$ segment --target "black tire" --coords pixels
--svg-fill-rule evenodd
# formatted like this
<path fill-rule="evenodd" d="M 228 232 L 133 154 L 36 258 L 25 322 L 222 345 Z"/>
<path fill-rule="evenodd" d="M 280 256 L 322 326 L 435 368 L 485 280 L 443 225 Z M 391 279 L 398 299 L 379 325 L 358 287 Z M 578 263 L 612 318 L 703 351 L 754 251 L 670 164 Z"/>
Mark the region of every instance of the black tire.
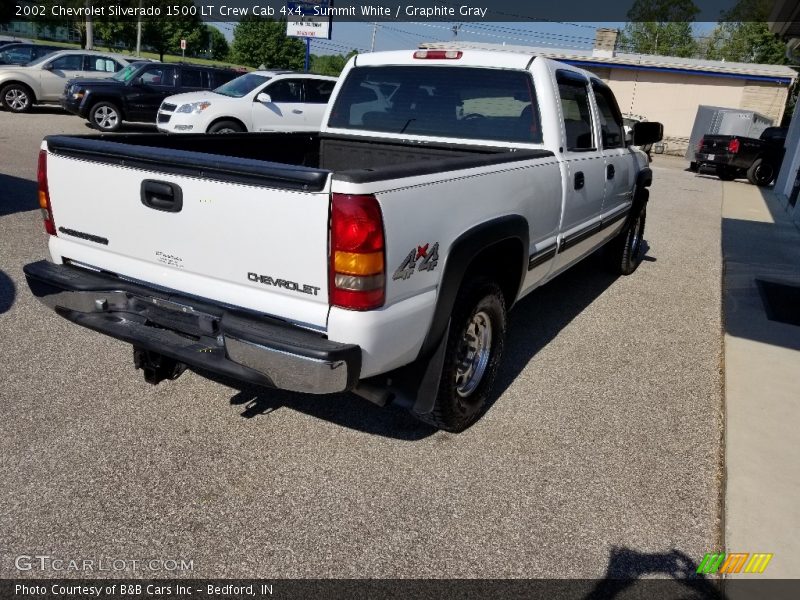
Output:
<path fill-rule="evenodd" d="M 215 134 L 232 133 L 240 133 L 246 130 L 237 122 L 229 120 L 222 120 L 224 121 L 219 121 L 213 124 L 208 128 L 207 133 Z"/>
<path fill-rule="evenodd" d="M 747 178 L 753 185 L 762 186 L 768 186 L 774 180 L 776 173 L 774 166 L 763 158 L 757 158 L 747 171 Z"/>
<path fill-rule="evenodd" d="M 457 296 L 452 315 L 439 388 L 432 413 L 417 416 L 421 420 L 440 429 L 455 433 L 463 431 L 475 422 L 484 412 L 503 354 L 506 329 L 506 309 L 504 296 L 497 283 L 484 278 L 470 280 L 463 285 Z M 485 334 L 488 328 L 488 340 Z"/>
<path fill-rule="evenodd" d="M 699 167 L 698 163 L 693 161 L 694 162 L 690 162 L 689 167 L 689 171 L 693 172 L 697 172 L 699 168 Z"/>
<path fill-rule="evenodd" d="M 719 178 L 724 181 L 731 181 L 736 179 L 738 174 L 738 170 L 732 167 L 724 166 L 716 166 L 716 173 Z"/>
<path fill-rule="evenodd" d="M 89 120 L 92 126 L 97 129 L 104 132 L 114 132 L 120 129 L 122 122 L 122 112 L 116 104 L 106 101 L 100 101 L 91 108 L 89 116 Z"/>
<path fill-rule="evenodd" d="M 606 247 L 606 260 L 610 270 L 616 274 L 630 275 L 637 269 L 643 258 L 642 251 L 646 219 L 646 208 L 649 191 L 644 189 L 641 194 L 648 194 L 637 204 L 639 208 L 635 214 L 631 214 L 627 223 L 623 229 Z"/>
<path fill-rule="evenodd" d="M 5 108 L 11 112 L 20 113 L 28 112 L 33 104 L 35 99 L 32 90 L 25 85 L 16 83 L 12 83 L 3 87 L 0 93 L 0 97 Z"/>

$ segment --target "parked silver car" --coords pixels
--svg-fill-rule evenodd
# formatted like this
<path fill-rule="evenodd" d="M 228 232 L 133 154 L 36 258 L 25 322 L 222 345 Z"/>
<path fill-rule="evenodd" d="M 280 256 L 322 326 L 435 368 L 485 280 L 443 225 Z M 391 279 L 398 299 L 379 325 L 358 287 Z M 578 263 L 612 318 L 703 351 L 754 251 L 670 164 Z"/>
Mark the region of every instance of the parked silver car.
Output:
<path fill-rule="evenodd" d="M 0 101 L 6 109 L 15 112 L 27 112 L 33 104 L 58 102 L 68 80 L 79 78 L 99 78 L 110 77 L 130 63 L 134 59 L 120 55 L 103 52 L 80 50 L 66 50 L 49 54 L 25 66 L 0 66 Z"/>

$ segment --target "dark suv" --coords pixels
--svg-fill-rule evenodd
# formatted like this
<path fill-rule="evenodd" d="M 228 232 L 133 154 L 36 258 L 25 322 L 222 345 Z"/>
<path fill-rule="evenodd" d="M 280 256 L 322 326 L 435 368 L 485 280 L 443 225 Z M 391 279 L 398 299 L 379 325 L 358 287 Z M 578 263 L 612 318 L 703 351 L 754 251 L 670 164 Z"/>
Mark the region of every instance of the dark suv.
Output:
<path fill-rule="evenodd" d="M 38 44 L 13 42 L 0 47 L 0 65 L 25 65 L 38 59 L 52 52 L 65 49 L 61 47 Z"/>
<path fill-rule="evenodd" d="M 158 109 L 163 99 L 168 96 L 186 92 L 213 89 L 240 75 L 236 70 L 181 63 L 135 62 L 108 79 L 69 81 L 65 87 L 61 102 L 62 107 L 68 111 L 87 119 L 98 130 L 109 132 L 118 130 L 123 121 L 130 121 L 155 123 Z"/>

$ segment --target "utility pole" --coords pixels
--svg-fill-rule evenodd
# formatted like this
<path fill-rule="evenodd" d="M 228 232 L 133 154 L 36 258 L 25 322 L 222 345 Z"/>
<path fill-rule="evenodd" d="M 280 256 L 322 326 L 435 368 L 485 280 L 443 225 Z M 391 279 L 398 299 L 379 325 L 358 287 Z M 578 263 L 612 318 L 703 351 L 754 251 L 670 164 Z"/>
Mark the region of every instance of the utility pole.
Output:
<path fill-rule="evenodd" d="M 91 0 L 85 0 L 85 6 L 87 10 L 86 15 L 86 20 L 85 24 L 86 28 L 86 50 L 93 50 L 93 23 L 92 18 L 90 14 L 91 4 Z"/>
<path fill-rule="evenodd" d="M 373 26 L 371 44 L 370 52 L 375 52 L 376 36 L 377 32 L 378 24 L 377 22 L 373 22 Z"/>
<path fill-rule="evenodd" d="M 141 49 L 142 27 L 142 19 L 141 14 L 142 4 L 142 0 L 139 0 L 139 14 L 137 20 L 137 26 L 136 49 L 136 57 L 141 57 Z"/>

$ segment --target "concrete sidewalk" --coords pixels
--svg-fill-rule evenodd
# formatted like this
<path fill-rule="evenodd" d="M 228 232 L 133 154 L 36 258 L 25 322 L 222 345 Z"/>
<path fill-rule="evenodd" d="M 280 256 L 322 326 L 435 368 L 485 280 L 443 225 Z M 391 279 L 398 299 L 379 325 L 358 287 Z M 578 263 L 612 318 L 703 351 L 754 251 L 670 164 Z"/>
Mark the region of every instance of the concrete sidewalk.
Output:
<path fill-rule="evenodd" d="M 726 450 L 725 543 L 727 552 L 775 554 L 762 577 L 777 578 L 800 578 L 800 414 L 800 326 L 769 320 L 756 279 L 800 286 L 800 232 L 771 191 L 740 182 L 723 183 L 722 231 L 725 399 L 726 409 L 725 440 Z"/>

